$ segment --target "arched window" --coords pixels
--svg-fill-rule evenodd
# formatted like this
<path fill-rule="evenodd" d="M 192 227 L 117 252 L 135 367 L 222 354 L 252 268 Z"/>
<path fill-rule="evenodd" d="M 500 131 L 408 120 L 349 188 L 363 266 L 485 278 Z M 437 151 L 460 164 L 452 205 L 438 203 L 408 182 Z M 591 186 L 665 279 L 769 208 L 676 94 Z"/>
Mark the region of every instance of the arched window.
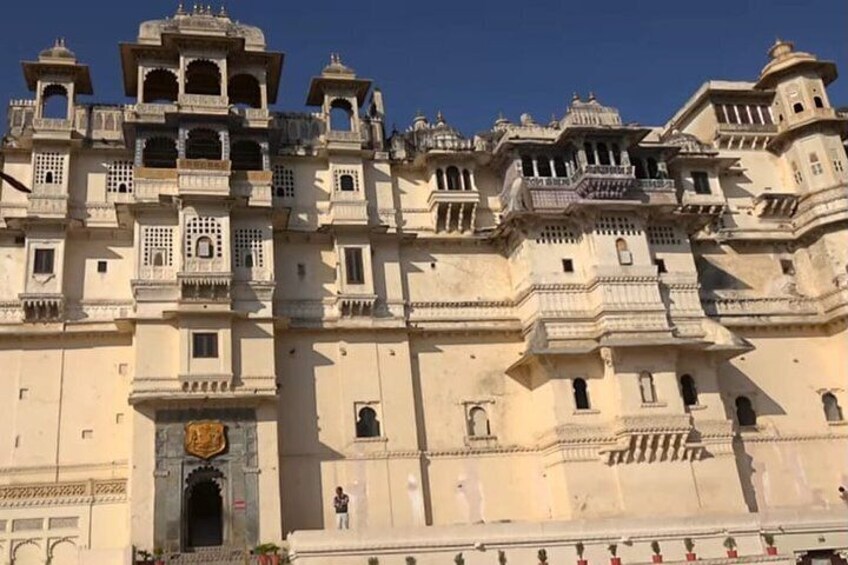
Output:
<path fill-rule="evenodd" d="M 447 190 L 461 190 L 461 181 L 460 172 L 458 168 L 454 166 L 449 166 L 446 170 Z"/>
<path fill-rule="evenodd" d="M 490 423 L 486 412 L 484 408 L 475 405 L 469 412 L 468 431 L 469 437 L 486 437 L 491 435 Z"/>
<path fill-rule="evenodd" d="M 648 178 L 655 179 L 659 177 L 659 169 L 658 164 L 655 158 L 649 157 L 647 160 L 647 168 Z"/>
<path fill-rule="evenodd" d="M 218 133 L 212 130 L 203 128 L 190 130 L 186 142 L 186 159 L 222 160 L 222 145 L 220 137 Z"/>
<path fill-rule="evenodd" d="M 527 177 L 531 177 L 535 176 L 534 161 L 532 157 L 526 156 L 521 157 L 522 171 L 523 176 Z"/>
<path fill-rule="evenodd" d="M 445 190 L 445 184 L 444 173 L 442 169 L 436 169 L 436 181 L 438 190 Z"/>
<path fill-rule="evenodd" d="M 639 384 L 642 402 L 645 403 L 653 403 L 657 402 L 653 376 L 650 372 L 644 371 L 639 375 Z"/>
<path fill-rule="evenodd" d="M 246 252 L 243 258 L 243 263 L 246 269 L 247 268 L 253 268 L 255 263 L 254 256 L 252 252 L 248 251 L 249 252 Z"/>
<path fill-rule="evenodd" d="M 263 170 L 263 165 L 262 150 L 258 142 L 250 140 L 240 140 L 233 143 L 231 147 L 231 151 L 232 169 L 239 171 L 256 171 Z"/>
<path fill-rule="evenodd" d="M 229 82 L 228 87 L 228 93 L 230 104 L 241 107 L 262 108 L 261 88 L 259 82 L 253 75 L 247 74 L 240 74 L 232 77 Z"/>
<path fill-rule="evenodd" d="M 588 395 L 587 384 L 585 380 L 581 378 L 577 378 L 573 380 L 573 390 L 575 406 L 577 410 L 586 410 L 590 409 L 590 403 Z"/>
<path fill-rule="evenodd" d="M 345 100 L 334 100 L 330 106 L 330 130 L 335 131 L 352 131 L 353 127 L 353 110 L 349 102 Z"/>
<path fill-rule="evenodd" d="M 207 236 L 203 236 L 196 239 L 195 256 L 204 259 L 212 259 L 215 255 L 214 243 L 211 238 Z"/>
<path fill-rule="evenodd" d="M 824 106 L 822 98 L 819 96 L 814 96 L 814 104 L 816 108 L 823 108 Z"/>
<path fill-rule="evenodd" d="M 367 406 L 360 409 L 358 415 L 358 419 L 356 423 L 356 438 L 372 438 L 381 436 L 380 429 L 380 423 L 377 417 L 377 412 L 372 408 Z"/>
<path fill-rule="evenodd" d="M 165 262 L 165 252 L 162 250 L 155 250 L 153 254 L 153 267 L 160 267 L 164 266 Z"/>
<path fill-rule="evenodd" d="M 537 159 L 537 171 L 539 177 L 552 177 L 552 172 L 550 160 L 546 156 L 542 156 Z"/>
<path fill-rule="evenodd" d="M 584 145 L 584 151 L 586 156 L 586 160 L 588 165 L 596 165 L 595 157 L 595 153 L 594 148 L 591 143 L 587 142 Z"/>
<path fill-rule="evenodd" d="M 155 137 L 146 140 L 142 154 L 142 162 L 144 167 L 157 168 L 175 168 L 178 156 L 176 143 L 173 139 L 164 137 Z"/>
<path fill-rule="evenodd" d="M 195 60 L 188 64 L 186 68 L 186 80 L 185 93 L 190 94 L 208 95 L 219 96 L 221 93 L 221 74 L 218 65 L 208 60 Z"/>
<path fill-rule="evenodd" d="M 835 396 L 831 393 L 827 391 L 822 397 L 823 410 L 827 421 L 832 422 L 842 421 L 843 417 L 842 410 Z"/>
<path fill-rule="evenodd" d="M 800 113 L 804 111 L 804 107 L 802 103 L 798 102 L 797 102 L 793 104 L 793 110 L 795 114 Z"/>
<path fill-rule="evenodd" d="M 464 190 L 471 190 L 473 189 L 470 170 L 464 168 L 462 172 L 463 182 L 463 186 Z"/>
<path fill-rule="evenodd" d="M 599 161 L 600 165 L 610 165 L 610 154 L 607 145 L 604 143 L 597 143 L 597 149 Z"/>
<path fill-rule="evenodd" d="M 65 87 L 57 84 L 50 84 L 42 92 L 42 96 L 41 105 L 42 117 L 56 119 L 68 119 L 69 104 L 68 103 L 68 94 Z"/>
<path fill-rule="evenodd" d="M 339 189 L 342 191 L 355 191 L 355 184 L 353 176 L 349 174 L 344 174 L 339 177 Z"/>
<path fill-rule="evenodd" d="M 624 238 L 617 239 L 615 244 L 619 263 L 621 265 L 632 265 L 633 261 L 631 252 L 629 251 L 628 244 Z"/>
<path fill-rule="evenodd" d="M 740 396 L 735 399 L 737 423 L 741 426 L 755 426 L 756 424 L 757 417 L 750 399 L 745 396 Z"/>
<path fill-rule="evenodd" d="M 568 170 L 565 161 L 562 157 L 554 157 L 554 171 L 557 177 L 562 178 L 568 177 Z"/>
<path fill-rule="evenodd" d="M 692 376 L 686 374 L 680 377 L 680 383 L 681 393 L 684 405 L 685 406 L 693 406 L 698 404 L 698 394 L 695 382 Z"/>
<path fill-rule="evenodd" d="M 179 88 L 177 78 L 173 72 L 163 69 L 156 69 L 147 73 L 144 80 L 142 99 L 143 103 L 168 102 L 173 102 L 177 101 Z"/>
<path fill-rule="evenodd" d="M 52 171 L 47 171 L 44 176 L 44 183 L 47 184 L 53 184 L 54 180 L 54 175 Z"/>

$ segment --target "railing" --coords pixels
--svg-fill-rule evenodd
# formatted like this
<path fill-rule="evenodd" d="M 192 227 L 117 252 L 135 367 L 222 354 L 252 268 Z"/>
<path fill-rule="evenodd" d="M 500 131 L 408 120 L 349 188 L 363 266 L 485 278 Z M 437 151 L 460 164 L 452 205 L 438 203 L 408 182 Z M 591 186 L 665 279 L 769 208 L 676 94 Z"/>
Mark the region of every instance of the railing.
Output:
<path fill-rule="evenodd" d="M 676 186 L 674 179 L 637 179 L 636 186 L 644 192 L 661 192 L 674 191 Z"/>
<path fill-rule="evenodd" d="M 182 275 L 205 274 L 213 274 L 230 275 L 230 269 L 229 264 L 222 258 L 205 259 L 197 258 L 186 258 L 183 269 L 180 274 Z"/>
<path fill-rule="evenodd" d="M 359 143 L 363 141 L 363 137 L 360 132 L 352 131 L 338 131 L 330 130 L 325 133 L 325 137 L 328 142 L 340 142 Z"/>
<path fill-rule="evenodd" d="M 270 113 L 268 109 L 262 108 L 244 108 L 232 107 L 231 112 L 235 115 L 241 117 L 249 121 L 255 120 L 259 121 L 268 120 L 270 117 Z"/>
<path fill-rule="evenodd" d="M 69 132 L 73 126 L 72 120 L 68 119 L 54 118 L 33 118 L 33 130 L 39 131 Z"/>
<path fill-rule="evenodd" d="M 228 98 L 224 96 L 216 95 L 188 94 L 181 94 L 179 97 L 179 105 L 206 108 L 228 108 Z"/>
<path fill-rule="evenodd" d="M 227 160 L 193 159 L 179 159 L 177 165 L 178 170 L 205 171 L 225 172 L 229 173 L 231 169 L 231 161 Z"/>
<path fill-rule="evenodd" d="M 776 124 L 742 124 L 720 123 L 719 122 L 718 129 L 720 133 L 746 133 L 769 134 L 776 134 L 778 129 Z"/>

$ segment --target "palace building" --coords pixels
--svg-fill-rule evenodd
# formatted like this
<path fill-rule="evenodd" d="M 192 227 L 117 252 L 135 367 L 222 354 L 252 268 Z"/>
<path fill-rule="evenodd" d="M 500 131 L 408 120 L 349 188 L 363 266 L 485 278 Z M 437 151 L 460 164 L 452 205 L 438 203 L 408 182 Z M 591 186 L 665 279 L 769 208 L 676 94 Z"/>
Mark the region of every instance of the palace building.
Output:
<path fill-rule="evenodd" d="M 635 125 L 593 95 L 574 96 L 551 123 L 499 117 L 488 131 L 465 137 L 443 115 L 417 115 L 404 131 L 387 131 L 384 95 L 334 54 L 307 87 L 308 113 L 271 110 L 279 94 L 284 55 L 268 48 L 261 29 L 233 21 L 223 10 L 181 8 L 171 17 L 142 23 L 136 40 L 119 45 L 128 106 L 83 102 L 94 90 L 89 70 L 61 39 L 22 66 L 32 99 L 10 101 L 0 164 L 0 564 L 125 565 L 159 549 L 168 563 L 245 563 L 259 544 L 282 545 L 292 562 L 310 565 L 567 564 L 612 565 L 661 562 L 848 564 L 848 436 L 848 156 L 848 112 L 835 109 L 825 88 L 837 78 L 835 65 L 778 40 L 752 82 L 708 81 L 662 126 Z M 336 531 L 333 498 L 337 485 L 350 495 L 350 531 Z"/>

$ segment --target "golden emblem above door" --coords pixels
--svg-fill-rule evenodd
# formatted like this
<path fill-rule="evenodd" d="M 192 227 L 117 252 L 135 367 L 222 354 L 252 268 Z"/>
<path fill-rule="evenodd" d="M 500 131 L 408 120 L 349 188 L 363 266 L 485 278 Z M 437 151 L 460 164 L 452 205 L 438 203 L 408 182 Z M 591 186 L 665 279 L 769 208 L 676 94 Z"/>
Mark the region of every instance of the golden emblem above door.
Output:
<path fill-rule="evenodd" d="M 184 445 L 186 453 L 207 460 L 224 452 L 227 448 L 226 431 L 224 424 L 218 421 L 204 420 L 205 421 L 189 422 L 185 427 L 185 436 Z"/>

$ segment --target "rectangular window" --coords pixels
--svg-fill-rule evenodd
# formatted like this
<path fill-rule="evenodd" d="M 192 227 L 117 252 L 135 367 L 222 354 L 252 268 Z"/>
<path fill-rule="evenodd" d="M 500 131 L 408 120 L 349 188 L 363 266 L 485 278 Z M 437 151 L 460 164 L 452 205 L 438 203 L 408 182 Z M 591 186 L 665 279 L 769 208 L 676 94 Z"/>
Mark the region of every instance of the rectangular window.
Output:
<path fill-rule="evenodd" d="M 795 271 L 794 262 L 790 259 L 781 259 L 780 262 L 781 269 L 783 274 L 791 276 L 795 275 Z"/>
<path fill-rule="evenodd" d="M 192 354 L 193 358 L 218 358 L 218 337 L 217 333 L 207 333 L 196 333 L 192 334 Z"/>
<path fill-rule="evenodd" d="M 345 248 L 344 253 L 346 280 L 347 284 L 365 284 L 364 274 L 362 248 Z"/>
<path fill-rule="evenodd" d="M 714 108 L 718 123 L 727 123 L 727 118 L 724 109 L 723 105 L 719 104 L 714 104 Z"/>
<path fill-rule="evenodd" d="M 655 265 L 657 266 L 657 270 L 659 274 L 668 273 L 667 268 L 664 259 L 658 259 L 655 259 Z"/>
<path fill-rule="evenodd" d="M 562 260 L 563 272 L 569 273 L 574 272 L 574 267 L 573 260 L 571 259 L 564 259 Z"/>
<path fill-rule="evenodd" d="M 694 186 L 695 193 L 700 194 L 711 194 L 709 183 L 709 177 L 707 172 L 699 171 L 692 171 L 692 179 Z"/>
<path fill-rule="evenodd" d="M 36 274 L 53 274 L 54 270 L 54 249 L 35 249 L 33 273 Z"/>
<path fill-rule="evenodd" d="M 98 261 L 97 264 L 97 272 L 103 274 L 107 272 L 107 261 Z"/>

